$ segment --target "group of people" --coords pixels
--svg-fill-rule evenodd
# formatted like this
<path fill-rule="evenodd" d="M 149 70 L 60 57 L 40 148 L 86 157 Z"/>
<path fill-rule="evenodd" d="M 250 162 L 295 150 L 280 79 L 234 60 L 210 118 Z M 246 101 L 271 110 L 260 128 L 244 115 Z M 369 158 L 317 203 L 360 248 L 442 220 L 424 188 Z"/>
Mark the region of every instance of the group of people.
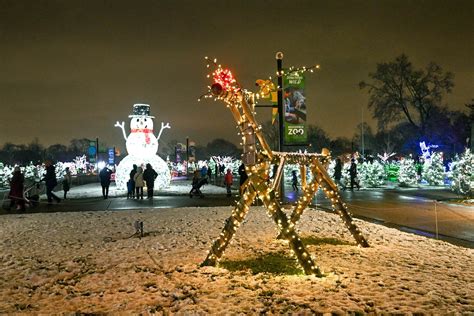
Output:
<path fill-rule="evenodd" d="M 350 181 L 350 190 L 353 191 L 355 186 L 360 191 L 360 185 L 357 176 L 358 172 L 357 171 L 357 165 L 354 158 L 351 158 L 351 164 L 349 169 Z M 340 158 L 337 158 L 333 176 L 335 180 L 336 184 L 342 188 L 342 190 L 346 190 L 346 186 L 341 182 L 342 176 L 342 162 Z M 298 191 L 298 179 L 297 175 L 296 170 L 292 170 L 291 174 L 292 178 L 291 180 L 293 191 Z"/>
<path fill-rule="evenodd" d="M 203 166 L 200 171 L 196 169 L 193 175 L 191 186 L 192 187 L 189 193 L 190 198 L 196 195 L 202 197 L 204 197 L 200 189 L 203 185 L 208 184 L 211 179 L 212 175 L 210 168 Z M 234 181 L 232 171 L 229 167 L 225 173 L 223 182 L 226 189 L 227 197 L 232 197 L 231 188 Z M 247 175 L 245 171 L 245 167 L 243 163 L 239 168 L 240 182 L 240 188 L 245 181 L 247 179 Z"/>
<path fill-rule="evenodd" d="M 147 163 L 145 169 L 134 164 L 127 185 L 128 190 L 127 199 L 143 199 L 144 193 L 144 186 L 147 186 L 147 199 L 152 199 L 154 194 L 154 183 L 158 173 L 152 168 L 151 164 Z M 25 179 L 19 166 L 14 168 L 10 184 L 10 190 L 9 194 L 10 204 L 10 208 L 16 206 L 16 210 L 25 210 L 25 205 L 27 201 L 24 196 L 25 186 Z M 55 167 L 49 160 L 45 163 L 46 174 L 42 180 L 45 184 L 48 203 L 56 202 L 60 203 L 61 199 L 52 190 L 58 185 Z M 196 170 L 192 180 L 192 188 L 189 193 L 191 198 L 194 195 L 203 196 L 200 189 L 211 177 L 210 172 L 210 168 L 204 167 L 200 170 Z M 112 170 L 105 166 L 99 173 L 102 190 L 103 199 L 108 199 L 109 187 L 111 182 Z M 350 178 L 350 191 L 356 187 L 359 191 L 360 187 L 357 178 L 357 166 L 354 159 L 351 159 L 351 165 L 349 170 Z M 67 200 L 67 194 L 71 187 L 72 180 L 71 173 L 68 167 L 65 170 L 62 182 L 62 186 L 64 193 L 63 198 Z M 340 158 L 337 158 L 333 176 L 337 185 L 341 186 L 344 191 L 347 187 L 341 183 L 342 175 L 342 162 Z M 229 167 L 224 176 L 224 184 L 226 188 L 227 196 L 231 198 L 231 188 L 234 181 L 232 171 Z M 238 173 L 240 178 L 240 194 L 242 194 L 243 186 L 248 177 L 243 162 L 239 167 Z M 295 169 L 292 172 L 292 187 L 294 191 L 298 191 L 298 179 Z"/>
<path fill-rule="evenodd" d="M 142 167 L 135 165 L 130 173 L 130 178 L 127 184 L 128 190 L 127 198 L 132 198 L 143 199 L 143 188 L 146 184 L 147 190 L 147 198 L 152 200 L 153 196 L 154 184 L 155 180 L 158 175 L 156 171 L 152 168 L 151 164 L 147 163 L 144 171 Z M 9 181 L 10 189 L 8 196 L 10 201 L 9 210 L 16 206 L 16 210 L 24 211 L 27 202 L 31 202 L 31 198 L 27 199 L 25 195 L 25 179 L 20 167 L 16 166 Z M 62 200 L 52 191 L 57 187 L 58 183 L 55 166 L 51 161 L 45 161 L 45 174 L 41 181 L 45 182 L 46 194 L 49 205 L 55 200 L 59 204 Z M 99 177 L 102 189 L 102 195 L 104 199 L 108 199 L 109 189 L 111 183 L 113 171 L 107 167 L 103 167 L 99 173 Z M 61 183 L 64 194 L 62 199 L 67 199 L 67 195 L 70 190 L 72 182 L 72 177 L 69 167 L 65 167 L 63 178 Z M 39 186 L 39 182 L 33 185 Z"/>
<path fill-rule="evenodd" d="M 147 163 L 144 171 L 141 166 L 139 167 L 134 164 L 132 169 L 130 173 L 130 177 L 127 183 L 128 194 L 127 195 L 127 199 L 143 199 L 144 191 L 143 189 L 146 184 L 147 190 L 147 199 L 153 199 L 154 189 L 154 184 L 155 180 L 158 175 L 156 171 L 152 168 L 151 164 Z"/>
<path fill-rule="evenodd" d="M 359 191 L 360 187 L 359 182 L 357 178 L 357 166 L 353 157 L 351 160 L 351 164 L 349 169 L 350 181 L 350 190 L 353 191 L 354 187 L 355 185 Z M 336 158 L 336 164 L 334 170 L 334 178 L 337 185 L 341 186 L 343 190 L 346 190 L 346 186 L 342 184 L 341 180 L 342 176 L 342 162 L 340 158 Z"/>
<path fill-rule="evenodd" d="M 38 193 L 32 194 L 34 188 L 39 187 L 39 183 L 34 183 L 30 190 L 30 194 L 27 200 L 25 193 L 25 179 L 20 167 L 16 166 L 12 174 L 12 178 L 9 180 L 10 184 L 10 190 L 8 196 L 10 203 L 9 207 L 10 209 L 16 206 L 16 210 L 24 211 L 27 202 L 32 203 L 37 203 L 39 199 Z M 53 165 L 51 161 L 45 161 L 45 176 L 40 180 L 45 182 L 47 200 L 50 205 L 55 200 L 58 204 L 62 200 L 53 192 L 54 188 L 58 185 L 55 166 Z M 71 187 L 72 179 L 69 167 L 66 167 L 63 177 L 62 184 L 63 192 L 64 190 L 63 198 L 67 200 L 67 194 Z"/>

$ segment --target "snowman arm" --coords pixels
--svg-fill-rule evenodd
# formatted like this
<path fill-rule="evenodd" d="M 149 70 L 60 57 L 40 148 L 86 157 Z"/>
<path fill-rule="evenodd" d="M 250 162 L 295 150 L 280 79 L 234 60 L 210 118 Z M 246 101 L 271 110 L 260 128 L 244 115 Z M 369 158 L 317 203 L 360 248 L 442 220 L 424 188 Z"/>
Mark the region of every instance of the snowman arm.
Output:
<path fill-rule="evenodd" d="M 124 125 L 125 124 L 123 120 L 121 124 L 117 121 L 115 125 L 113 126 L 116 127 L 120 127 L 122 130 L 123 135 L 125 140 L 127 140 L 127 137 L 125 132 Z"/>
<path fill-rule="evenodd" d="M 161 128 L 159 133 L 157 137 L 158 141 L 159 140 L 164 129 L 171 128 L 169 124 L 170 123 L 166 123 L 166 126 L 162 121 L 161 126 Z"/>

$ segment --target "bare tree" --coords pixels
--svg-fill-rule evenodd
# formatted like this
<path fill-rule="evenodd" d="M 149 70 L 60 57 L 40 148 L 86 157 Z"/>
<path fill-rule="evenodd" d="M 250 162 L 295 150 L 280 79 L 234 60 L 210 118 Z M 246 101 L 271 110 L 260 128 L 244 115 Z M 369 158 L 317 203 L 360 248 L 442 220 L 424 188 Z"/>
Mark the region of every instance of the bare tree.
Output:
<path fill-rule="evenodd" d="M 453 74 L 449 72 L 444 73 L 439 65 L 433 63 L 429 63 L 425 70 L 416 70 L 408 59 L 406 55 L 403 54 L 398 57 L 393 62 L 377 64 L 376 72 L 368 74 L 372 82 L 367 82 L 363 81 L 359 83 L 361 89 L 368 88 L 369 96 L 370 94 L 368 108 L 373 110 L 373 117 L 378 120 L 378 126 L 381 130 L 386 129 L 387 125 L 391 123 L 398 123 L 404 118 L 423 135 L 425 134 L 427 125 L 433 108 L 441 105 L 441 100 L 444 93 L 450 93 L 453 86 Z"/>

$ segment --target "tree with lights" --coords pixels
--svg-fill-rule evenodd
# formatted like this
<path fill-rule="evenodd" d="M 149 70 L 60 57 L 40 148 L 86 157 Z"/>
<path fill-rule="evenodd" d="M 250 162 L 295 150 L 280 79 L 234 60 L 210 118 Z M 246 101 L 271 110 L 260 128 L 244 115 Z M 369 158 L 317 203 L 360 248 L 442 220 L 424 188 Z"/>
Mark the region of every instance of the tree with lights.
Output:
<path fill-rule="evenodd" d="M 443 164 L 443 158 L 441 153 L 437 152 L 432 154 L 431 159 L 429 159 L 424 162 L 423 169 L 422 177 L 427 181 L 429 185 L 443 185 L 445 177 L 445 168 Z"/>
<path fill-rule="evenodd" d="M 386 178 L 384 169 L 382 165 L 376 159 L 372 162 L 366 162 L 362 163 L 358 171 L 360 183 L 361 187 L 378 187 L 384 184 Z"/>
<path fill-rule="evenodd" d="M 208 69 L 212 64 L 217 69 L 207 76 L 213 79 L 213 83 L 204 97 L 223 101 L 232 113 L 242 136 L 243 158 L 248 176 L 242 187 L 243 194 L 234 209 L 231 216 L 226 220 L 223 230 L 218 239 L 214 241 L 208 254 L 202 265 L 217 265 L 238 228 L 244 220 L 254 200 L 258 198 L 262 201 L 269 215 L 273 220 L 278 228 L 279 236 L 288 242 L 289 247 L 306 274 L 323 275 L 321 270 L 314 262 L 297 233 L 296 226 L 302 214 L 320 187 L 331 202 L 333 208 L 339 215 L 358 244 L 363 247 L 370 246 L 352 220 L 346 204 L 342 201 L 336 185 L 331 179 L 325 168 L 329 163 L 329 151 L 325 150 L 320 154 L 276 152 L 272 151 L 262 133 L 262 128 L 255 119 L 255 109 L 257 94 L 241 88 L 234 78 L 230 70 L 224 69 L 214 61 L 209 61 Z M 278 193 L 283 176 L 285 164 L 297 164 L 300 169 L 302 194 L 289 218 L 283 211 L 279 200 Z M 278 165 L 277 170 L 272 180 L 269 179 L 271 165 Z M 303 72 L 310 68 L 297 69 L 291 69 L 288 71 L 299 71 Z M 312 176 L 310 181 L 306 180 L 307 169 Z M 283 72 L 279 72 L 277 76 L 283 76 Z M 283 54 L 278 53 L 277 58 Z"/>
<path fill-rule="evenodd" d="M 457 156 L 452 164 L 451 179 L 451 189 L 458 194 L 462 195 L 468 198 L 472 198 L 474 195 L 474 154 L 468 149 L 466 149 L 461 156 Z"/>
<path fill-rule="evenodd" d="M 405 187 L 415 186 L 417 183 L 417 176 L 414 159 L 410 158 L 402 158 L 400 162 L 399 169 L 398 178 L 398 182 L 400 186 Z"/>

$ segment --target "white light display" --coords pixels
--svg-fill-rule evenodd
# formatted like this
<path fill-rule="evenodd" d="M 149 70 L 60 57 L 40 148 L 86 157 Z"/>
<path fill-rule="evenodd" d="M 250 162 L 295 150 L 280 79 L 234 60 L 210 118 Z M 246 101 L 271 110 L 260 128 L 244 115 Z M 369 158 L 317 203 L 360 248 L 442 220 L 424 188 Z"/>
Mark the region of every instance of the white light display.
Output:
<path fill-rule="evenodd" d="M 171 176 L 167 165 L 165 161 L 157 155 L 158 143 L 160 137 L 164 129 L 170 128 L 169 122 L 168 124 L 161 123 L 161 129 L 157 136 L 154 135 L 154 129 L 153 116 L 149 115 L 149 104 L 134 104 L 133 109 L 133 114 L 129 116 L 131 118 L 130 125 L 130 133 L 127 138 L 123 120 L 120 124 L 117 120 L 115 126 L 121 128 L 124 137 L 126 141 L 126 146 L 128 154 L 120 163 L 117 168 L 115 179 L 117 188 L 126 190 L 130 172 L 134 164 L 143 167 L 149 162 L 158 174 L 155 183 L 154 189 L 161 189 L 169 186 Z"/>

